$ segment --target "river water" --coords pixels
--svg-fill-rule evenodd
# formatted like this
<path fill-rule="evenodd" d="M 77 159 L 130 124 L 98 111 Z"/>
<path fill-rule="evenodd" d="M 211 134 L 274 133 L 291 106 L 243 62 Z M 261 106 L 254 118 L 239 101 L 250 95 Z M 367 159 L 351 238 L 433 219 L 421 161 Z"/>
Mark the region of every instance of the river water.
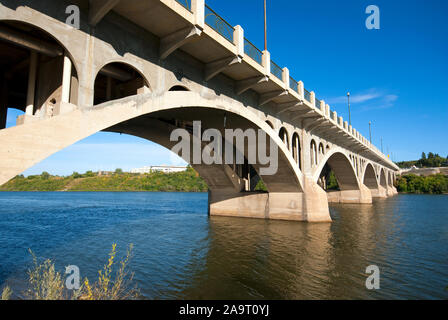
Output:
<path fill-rule="evenodd" d="M 0 193 L 0 287 L 7 283 L 17 292 L 23 291 L 27 268 L 32 265 L 28 248 L 32 249 L 38 257 L 51 258 L 59 270 L 64 271 L 64 265 L 78 265 L 82 276 L 94 281 L 98 271 L 105 263 L 112 244 L 117 242 L 119 254 L 124 254 L 127 246 L 132 243 L 134 248 L 130 269 L 135 273 L 135 281 L 144 299 L 448 299 L 448 196 L 401 195 L 385 200 L 375 201 L 373 205 L 331 205 L 332 223 L 316 224 L 207 216 L 207 194 L 165 193 Z M 380 271 L 380 290 L 366 290 L 366 268 L 370 265 L 377 265 Z"/>

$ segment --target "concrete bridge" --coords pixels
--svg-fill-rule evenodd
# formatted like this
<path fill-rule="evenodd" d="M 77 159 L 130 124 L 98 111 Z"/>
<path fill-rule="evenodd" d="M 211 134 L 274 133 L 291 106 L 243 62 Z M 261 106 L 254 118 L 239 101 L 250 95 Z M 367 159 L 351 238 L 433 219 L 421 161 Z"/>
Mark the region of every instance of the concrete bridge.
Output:
<path fill-rule="evenodd" d="M 223 131 L 228 128 L 259 129 L 264 131 L 279 148 L 279 166 L 276 175 L 259 176 L 262 164 L 224 165 L 192 165 L 209 185 L 209 212 L 214 215 L 309 221 L 331 221 L 327 202 L 370 204 L 373 198 L 384 198 L 397 194 L 393 184 L 399 168 L 325 103 L 292 76 L 287 68 L 281 68 L 271 60 L 269 52 L 259 50 L 245 36 L 242 26 L 231 26 L 201 0 L 28 0 L 0 0 L 0 184 L 4 183 L 51 155 L 99 131 L 119 132 L 145 138 L 171 149 L 170 133 L 177 128 L 191 129 L 193 120 L 201 120 L 203 126 Z M 7 108 L 17 108 L 25 113 L 17 119 L 17 126 L 5 129 Z M 66 23 L 74 8 L 69 5 L 76 5 L 80 10 L 80 29 Z M 326 183 L 332 170 L 340 187 L 338 191 L 326 192 Z M 269 192 L 259 192 L 254 189 L 261 179 Z"/>

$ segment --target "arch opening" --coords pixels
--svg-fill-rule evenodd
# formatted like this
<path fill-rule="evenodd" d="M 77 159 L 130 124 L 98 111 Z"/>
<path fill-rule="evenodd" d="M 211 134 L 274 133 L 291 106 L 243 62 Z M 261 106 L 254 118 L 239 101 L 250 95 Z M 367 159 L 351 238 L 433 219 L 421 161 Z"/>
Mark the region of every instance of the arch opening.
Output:
<path fill-rule="evenodd" d="M 168 90 L 171 91 L 190 91 L 189 89 L 183 86 L 177 85 L 176 85 L 172 87 Z"/>
<path fill-rule="evenodd" d="M 296 133 L 294 133 L 292 139 L 292 151 L 293 157 L 295 161 L 298 165 L 300 170 L 302 170 L 302 169 L 301 148 L 299 135 Z"/>
<path fill-rule="evenodd" d="M 312 140 L 310 144 L 310 156 L 311 166 L 313 167 L 318 165 L 318 159 L 317 146 L 315 140 Z"/>
<path fill-rule="evenodd" d="M 370 163 L 366 166 L 364 175 L 363 184 L 369 188 L 369 189 L 374 190 L 378 189 L 379 185 L 378 186 L 378 181 L 376 177 L 375 171 L 373 166 Z"/>
<path fill-rule="evenodd" d="M 78 89 L 79 85 L 77 71 L 69 52 L 51 35 L 46 31 L 27 23 L 12 21 L 0 21 L 0 75 L 0 129 L 5 128 L 9 108 L 18 109 L 26 114 L 18 117 L 17 124 L 25 122 L 27 117 L 49 118 L 63 112 L 61 102 L 78 104 Z"/>
<path fill-rule="evenodd" d="M 353 167 L 349 159 L 342 153 L 337 152 L 330 156 L 323 168 L 319 176 L 318 182 L 324 190 L 330 191 L 331 190 L 345 191 L 352 190 L 360 190 L 359 184 Z"/>
<path fill-rule="evenodd" d="M 279 136 L 282 141 L 286 146 L 289 151 L 290 149 L 289 140 L 289 136 L 287 130 L 283 127 L 282 127 L 279 132 Z"/>
<path fill-rule="evenodd" d="M 131 66 L 127 64 L 119 62 L 116 62 L 105 65 L 99 72 L 95 80 L 94 93 L 94 104 L 97 105 L 108 101 L 115 100 L 138 94 L 148 93 L 150 91 L 148 82 L 140 72 Z"/>

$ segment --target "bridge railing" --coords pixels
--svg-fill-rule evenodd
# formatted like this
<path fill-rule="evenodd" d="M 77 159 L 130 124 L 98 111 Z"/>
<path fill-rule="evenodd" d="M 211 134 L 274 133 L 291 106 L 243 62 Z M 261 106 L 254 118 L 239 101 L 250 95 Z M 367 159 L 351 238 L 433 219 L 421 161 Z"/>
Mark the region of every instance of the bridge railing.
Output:
<path fill-rule="evenodd" d="M 191 11 L 191 0 L 175 0 L 187 9 Z"/>
<path fill-rule="evenodd" d="M 276 63 L 271 60 L 271 73 L 276 77 L 281 80 L 282 80 L 283 72 L 282 68 L 276 64 Z"/>
<path fill-rule="evenodd" d="M 315 107 L 318 109 L 320 109 L 321 103 L 321 101 L 317 98 L 315 98 Z"/>
<path fill-rule="evenodd" d="M 311 96 L 310 92 L 306 89 L 304 89 L 304 96 L 305 100 L 306 100 L 311 103 Z"/>
<path fill-rule="evenodd" d="M 299 89 L 299 85 L 297 81 L 292 77 L 290 75 L 290 88 L 299 94 L 300 94 Z"/>
<path fill-rule="evenodd" d="M 230 42 L 234 44 L 234 34 L 235 28 L 231 25 L 207 5 L 205 3 L 205 23 Z M 251 42 L 246 38 L 244 38 L 244 53 L 257 63 L 263 66 L 263 52 L 259 49 Z M 271 60 L 271 74 L 283 81 L 283 69 Z M 291 75 L 289 78 L 289 87 L 300 95 L 302 86 L 299 86 L 299 84 Z M 175 0 L 180 4 L 187 9 L 191 11 L 192 9 L 192 0 Z M 310 92 L 303 87 L 303 96 L 305 100 L 312 104 L 312 96 Z M 373 145 L 370 145 L 371 149 L 381 154 L 386 157 L 380 150 Z M 317 109 L 320 109 L 320 100 L 315 97 L 315 104 Z"/>
<path fill-rule="evenodd" d="M 260 50 L 246 38 L 244 38 L 244 48 L 245 54 L 261 65 L 262 65 L 262 60 L 263 54 L 261 50 Z"/>
<path fill-rule="evenodd" d="M 224 37 L 224 38 L 233 43 L 234 27 L 232 26 L 214 11 L 207 5 L 205 5 L 205 23 Z"/>

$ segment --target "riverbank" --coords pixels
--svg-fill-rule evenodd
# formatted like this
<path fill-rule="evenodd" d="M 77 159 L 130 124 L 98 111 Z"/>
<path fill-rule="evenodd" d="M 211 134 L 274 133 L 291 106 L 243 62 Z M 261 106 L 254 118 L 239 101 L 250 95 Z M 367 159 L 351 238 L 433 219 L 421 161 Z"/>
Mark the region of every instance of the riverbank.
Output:
<path fill-rule="evenodd" d="M 439 174 L 427 176 L 418 176 L 414 174 L 409 174 L 400 176 L 397 181 L 397 190 L 399 193 L 410 194 L 448 194 L 448 175 Z"/>
<path fill-rule="evenodd" d="M 119 172 L 108 175 L 98 175 L 97 173 L 89 172 L 82 174 L 73 173 L 73 175 L 64 177 L 50 175 L 46 173 L 39 175 L 26 177 L 18 176 L 4 185 L 0 187 L 0 191 L 44 191 L 77 192 L 140 192 L 207 192 L 208 188 L 206 183 L 193 169 L 189 168 L 186 172 L 168 173 L 156 172 L 145 174 L 135 174 Z"/>

